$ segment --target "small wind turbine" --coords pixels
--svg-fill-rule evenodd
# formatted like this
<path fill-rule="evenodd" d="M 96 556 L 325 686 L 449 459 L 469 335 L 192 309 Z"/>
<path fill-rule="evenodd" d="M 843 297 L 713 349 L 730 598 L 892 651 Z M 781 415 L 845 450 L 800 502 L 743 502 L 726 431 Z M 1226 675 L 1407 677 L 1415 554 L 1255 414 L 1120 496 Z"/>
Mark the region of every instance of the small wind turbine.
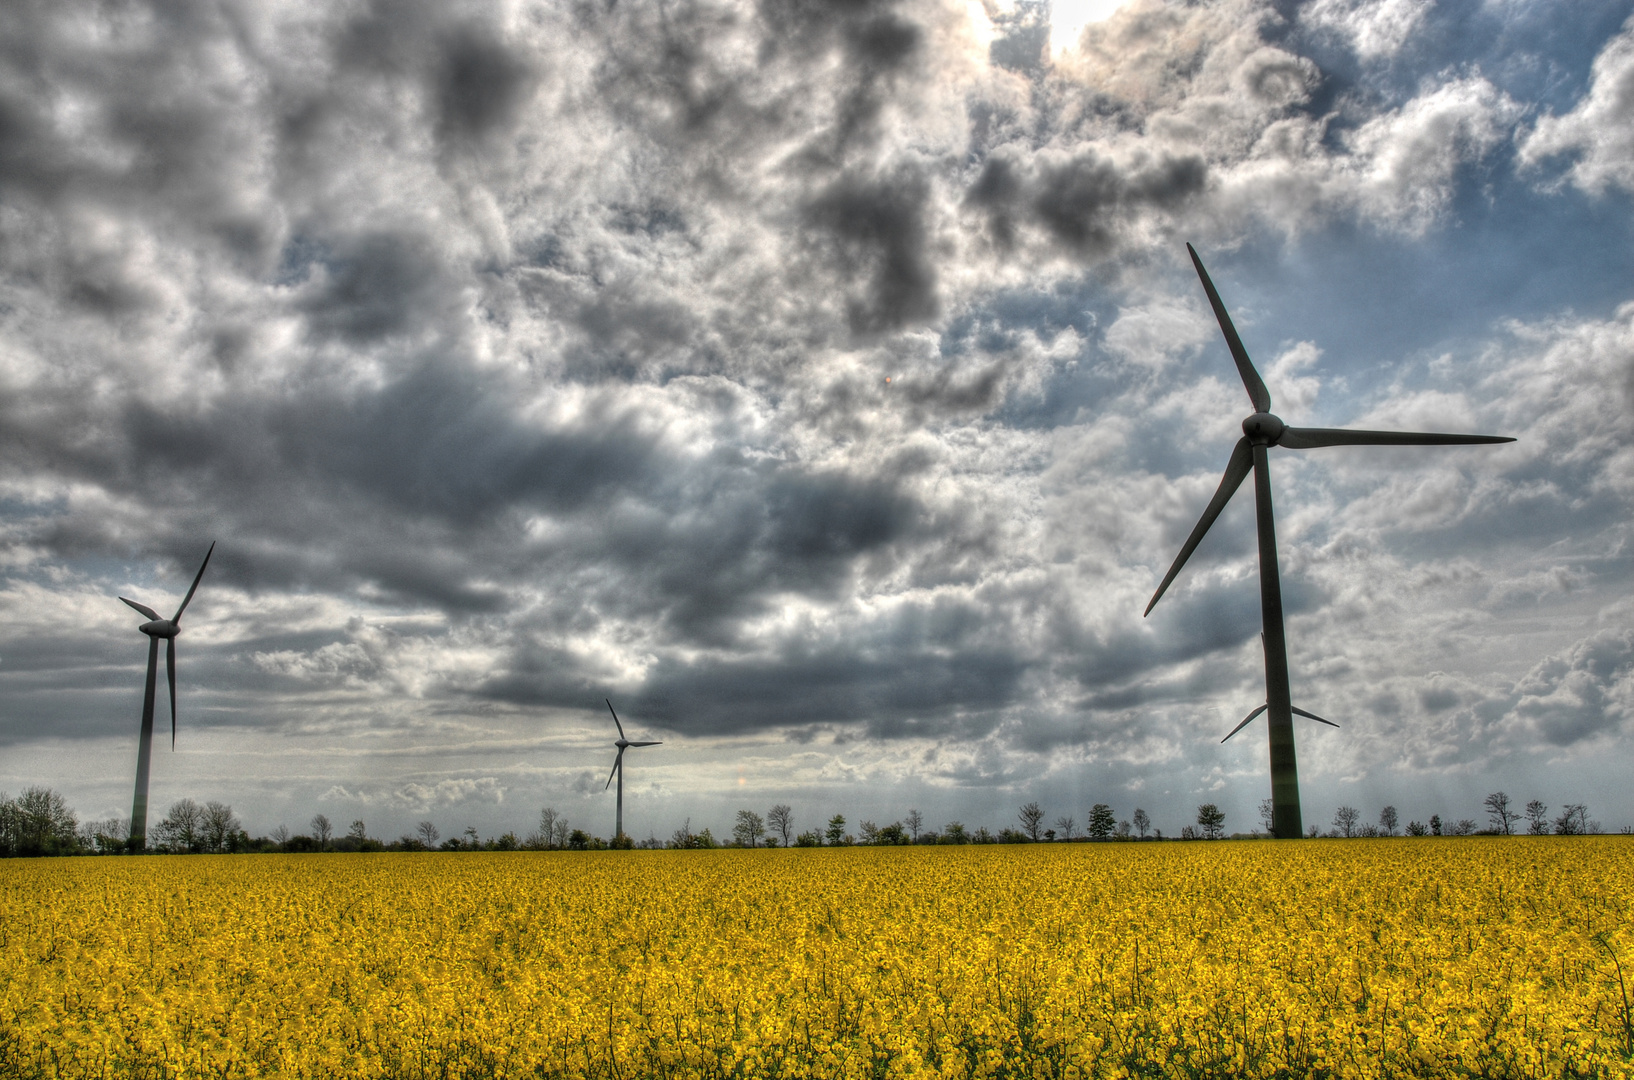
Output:
<path fill-rule="evenodd" d="M 1256 501 L 1267 703 L 1250 713 L 1226 738 L 1264 712 L 1268 713 L 1274 836 L 1293 839 L 1303 835 L 1292 721 L 1293 713 L 1337 726 L 1291 705 L 1286 645 L 1275 538 L 1268 454 L 1269 446 L 1303 449 L 1345 445 L 1445 445 L 1507 443 L 1513 438 L 1496 436 L 1291 427 L 1271 413 L 1271 397 L 1248 355 L 1215 288 L 1192 245 L 1186 245 L 1255 411 L 1241 423 L 1244 434 L 1235 446 L 1220 485 L 1145 610 L 1149 614 L 1250 471 L 1254 472 Z"/>
<path fill-rule="evenodd" d="M 660 745 L 661 741 L 632 742 L 626 738 L 616 714 L 608 699 L 607 703 L 619 732 L 619 738 L 614 745 L 619 749 L 605 788 L 610 787 L 616 775 L 618 782 L 615 839 L 623 836 L 622 819 L 623 798 L 622 787 L 622 763 L 626 748 Z"/>
<path fill-rule="evenodd" d="M 176 720 L 175 639 L 180 631 L 180 618 L 194 595 L 213 551 L 213 542 L 194 580 L 175 615 L 169 620 L 162 619 L 152 608 L 120 596 L 121 601 L 150 619 L 138 628 L 150 638 L 135 790 L 131 822 L 130 846 L 137 851 L 145 847 L 148 790 L 157 674 L 158 642 L 162 637 L 167 643 L 166 662 L 169 685 L 172 726 L 172 750 L 175 746 Z"/>

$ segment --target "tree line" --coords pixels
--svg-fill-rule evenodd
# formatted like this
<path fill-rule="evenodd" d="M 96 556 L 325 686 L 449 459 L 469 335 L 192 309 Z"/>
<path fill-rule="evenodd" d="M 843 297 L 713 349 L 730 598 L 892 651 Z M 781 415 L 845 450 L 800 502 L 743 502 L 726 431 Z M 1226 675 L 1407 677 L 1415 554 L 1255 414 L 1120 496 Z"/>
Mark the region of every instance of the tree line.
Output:
<path fill-rule="evenodd" d="M 201 804 L 185 798 L 173 803 L 160 821 L 148 830 L 145 852 L 155 854 L 191 854 L 336 852 L 543 849 L 549 845 L 536 835 L 522 842 L 509 832 L 498 838 L 479 839 L 474 827 L 444 841 L 432 821 L 421 822 L 415 831 L 390 842 L 369 836 L 365 822 L 356 819 L 342 834 L 325 814 L 313 815 L 306 833 L 294 833 L 282 824 L 268 836 L 250 837 L 230 805 L 212 801 Z M 46 788 L 32 787 L 13 800 L 0 792 L 0 857 L 118 854 L 129 851 L 129 819 L 117 818 L 80 822 L 61 794 Z"/>
<path fill-rule="evenodd" d="M 1407 836 L 1530 835 L 1587 835 L 1603 833 L 1603 824 L 1590 818 L 1586 803 L 1567 803 L 1551 817 L 1549 805 L 1536 799 L 1527 802 L 1523 808 L 1504 791 L 1488 793 L 1481 805 L 1488 819 L 1484 828 L 1474 819 L 1443 820 L 1439 814 L 1431 815 L 1427 823 L 1414 820 L 1402 827 L 1395 806 L 1383 806 L 1376 824 L 1362 822 L 1360 811 L 1350 805 L 1337 808 L 1331 828 L 1325 833 L 1317 826 L 1311 826 L 1310 836 L 1325 835 L 1332 838 L 1389 837 L 1398 835 L 1398 828 Z M 1262 803 L 1261 812 L 1268 824 L 1270 800 Z"/>
<path fill-rule="evenodd" d="M 864 819 L 853 828 L 842 813 L 801 830 L 789 805 L 775 804 L 763 815 L 748 809 L 738 810 L 729 835 L 717 838 L 708 827 L 693 831 L 690 818 L 668 838 L 636 841 L 627 836 L 605 839 L 575 827 L 555 808 L 543 808 L 536 827 L 522 838 L 511 832 L 484 839 L 473 826 L 445 839 L 432 821 L 421 821 L 412 832 L 389 841 L 370 836 L 363 820 L 354 820 L 343 833 L 322 812 L 313 816 L 305 833 L 294 833 L 282 824 L 268 836 L 251 837 L 228 804 L 180 799 L 148 833 L 147 851 L 164 854 L 439 851 L 667 849 L 940 845 L 1164 840 L 1145 810 L 1137 807 L 1127 820 L 1120 820 L 1108 803 L 1094 803 L 1082 826 L 1070 815 L 1049 820 L 1037 801 L 1020 806 L 1015 823 L 994 833 L 985 826 L 970 829 L 958 819 L 930 828 L 917 808 L 887 825 Z M 1520 805 L 1500 790 L 1485 797 L 1486 828 L 1471 819 L 1445 820 L 1438 814 L 1402 825 L 1395 806 L 1382 807 L 1376 822 L 1363 822 L 1359 809 L 1339 806 L 1329 830 L 1312 824 L 1308 836 L 1334 838 L 1493 835 L 1583 835 L 1603 832 L 1583 803 L 1568 803 L 1555 814 L 1539 799 Z M 129 850 L 129 821 L 115 818 L 81 823 L 59 792 L 33 786 L 13 800 L 0 792 L 0 857 L 114 854 Z M 1196 824 L 1183 827 L 1180 840 L 1223 839 L 1226 816 L 1215 803 L 1197 807 Z M 1246 836 L 1271 836 L 1271 799 L 1259 804 L 1262 829 Z"/>
<path fill-rule="evenodd" d="M 952 844 L 1007 844 L 1066 841 L 1128 839 L 1136 834 L 1143 839 L 1152 831 L 1149 814 L 1137 807 L 1130 821 L 1118 821 L 1108 804 L 1094 804 L 1083 830 L 1072 816 L 1063 816 L 1050 823 L 1038 802 L 1029 802 L 1019 809 L 1016 824 L 994 832 L 985 826 L 972 829 L 956 819 L 938 828 L 927 826 L 922 812 L 913 808 L 901 819 L 882 825 L 870 820 L 861 820 L 852 831 L 844 814 L 836 814 L 808 829 L 796 829 L 792 808 L 785 804 L 774 805 L 764 816 L 747 809 L 737 811 L 730 846 L 747 847 L 808 847 L 868 845 L 889 846 Z M 666 847 L 707 846 L 701 834 L 694 835 L 685 827 L 675 833 Z"/>

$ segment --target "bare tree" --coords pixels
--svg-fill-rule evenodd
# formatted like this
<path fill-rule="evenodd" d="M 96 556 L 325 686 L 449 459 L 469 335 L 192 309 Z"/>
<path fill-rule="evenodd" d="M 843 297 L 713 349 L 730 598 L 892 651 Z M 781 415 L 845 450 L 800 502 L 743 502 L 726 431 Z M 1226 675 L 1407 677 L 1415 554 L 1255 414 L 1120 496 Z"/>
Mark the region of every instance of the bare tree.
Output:
<path fill-rule="evenodd" d="M 793 830 L 792 808 L 785 804 L 776 804 L 769 810 L 766 819 L 767 826 L 771 830 L 775 830 L 780 836 L 784 847 L 789 846 Z"/>
<path fill-rule="evenodd" d="M 203 847 L 204 809 L 191 799 L 184 798 L 171 805 L 165 817 L 153 830 L 153 841 L 162 849 L 180 852 L 199 852 Z"/>
<path fill-rule="evenodd" d="M 1260 801 L 1258 808 L 1260 819 L 1265 832 L 1270 835 L 1274 836 L 1274 817 L 1273 808 L 1274 804 L 1272 799 L 1267 798 Z"/>
<path fill-rule="evenodd" d="M 1061 816 L 1055 823 L 1055 828 L 1058 834 L 1066 841 L 1072 841 L 1076 833 L 1077 824 L 1072 816 Z"/>
<path fill-rule="evenodd" d="M 366 824 L 360 819 L 355 819 L 351 824 L 347 834 L 348 838 L 359 843 L 363 842 L 367 839 Z"/>
<path fill-rule="evenodd" d="M 1354 837 L 1361 813 L 1356 809 L 1348 806 L 1342 806 L 1337 809 L 1333 823 L 1336 832 L 1347 838 Z"/>
<path fill-rule="evenodd" d="M 733 831 L 734 838 L 741 846 L 753 848 L 758 846 L 758 839 L 765 834 L 764 822 L 761 816 L 750 810 L 744 809 L 737 812 L 735 825 Z"/>
<path fill-rule="evenodd" d="M 318 841 L 321 850 L 327 849 L 333 832 L 332 825 L 326 815 L 319 813 L 312 818 L 309 827 L 312 831 L 313 837 Z"/>
<path fill-rule="evenodd" d="M 1151 825 L 1149 815 L 1142 808 L 1136 808 L 1132 818 L 1132 822 L 1140 837 L 1144 839 Z"/>
<path fill-rule="evenodd" d="M 879 826 L 871 820 L 863 820 L 858 827 L 858 834 L 863 844 L 872 846 L 878 842 L 880 831 Z"/>
<path fill-rule="evenodd" d="M 558 849 L 563 849 L 567 846 L 571 832 L 570 823 L 564 816 L 558 819 L 555 826 L 554 846 Z"/>
<path fill-rule="evenodd" d="M 113 817 L 104 820 L 85 823 L 80 828 L 80 832 L 89 846 L 93 846 L 99 853 L 110 854 L 122 851 L 127 847 L 129 832 L 128 820 L 120 817 Z M 0 849 L 5 848 L 5 842 L 0 839 Z M 4 801 L 4 796 L 0 794 L 0 801 Z"/>
<path fill-rule="evenodd" d="M 1474 834 L 1477 827 L 1476 822 L 1472 819 L 1460 819 L 1451 829 L 1451 835 L 1456 836 L 1468 836 Z"/>
<path fill-rule="evenodd" d="M 1017 815 L 1024 831 L 1036 843 L 1039 839 L 1044 813 L 1040 806 L 1037 802 L 1030 802 L 1020 808 Z"/>
<path fill-rule="evenodd" d="M 1531 800 L 1526 807 L 1526 811 L 1528 822 L 1528 834 L 1533 835 L 1547 835 L 1549 831 L 1548 807 L 1541 800 Z"/>
<path fill-rule="evenodd" d="M 281 823 L 271 834 L 271 839 L 279 845 L 280 850 L 284 849 L 288 842 L 290 837 L 290 833 L 288 827 Z"/>
<path fill-rule="evenodd" d="M 1562 814 L 1554 820 L 1554 830 L 1557 835 L 1582 835 L 1586 833 L 1588 824 L 1586 804 L 1567 804 L 1564 808 Z"/>
<path fill-rule="evenodd" d="M 923 815 L 916 809 L 911 809 L 904 819 L 904 822 L 908 828 L 915 843 L 917 843 L 920 831 L 923 825 Z"/>
<path fill-rule="evenodd" d="M 1500 790 L 1487 795 L 1483 804 L 1488 814 L 1490 823 L 1495 830 L 1503 835 L 1512 835 L 1515 823 L 1519 821 L 1521 815 L 1511 809 L 1511 801 L 1508 795 Z"/>
<path fill-rule="evenodd" d="M 1395 836 L 1399 823 L 1399 818 L 1396 808 L 1392 805 L 1387 805 L 1380 812 L 1378 828 L 1380 833 L 1385 836 Z"/>
<path fill-rule="evenodd" d="M 560 816 L 555 808 L 547 808 L 541 809 L 538 828 L 527 838 L 526 844 L 531 848 L 555 848 L 555 827 Z"/>
<path fill-rule="evenodd" d="M 440 836 L 439 830 L 430 820 L 419 822 L 416 831 L 417 838 L 428 848 L 435 848 Z"/>
<path fill-rule="evenodd" d="M 216 801 L 207 802 L 203 812 L 202 837 L 204 850 L 215 852 L 226 852 L 234 846 L 241 825 L 230 806 Z"/>

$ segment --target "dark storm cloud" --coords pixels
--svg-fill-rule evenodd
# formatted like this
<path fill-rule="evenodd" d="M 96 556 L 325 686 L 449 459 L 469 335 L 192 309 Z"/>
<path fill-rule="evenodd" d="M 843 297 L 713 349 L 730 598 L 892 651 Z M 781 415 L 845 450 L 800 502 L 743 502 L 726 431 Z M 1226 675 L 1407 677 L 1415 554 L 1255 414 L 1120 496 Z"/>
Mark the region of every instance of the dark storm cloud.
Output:
<path fill-rule="evenodd" d="M 504 385 L 484 386 L 464 368 L 428 360 L 375 391 L 342 397 L 318 394 L 272 403 L 236 403 L 203 418 L 161 413 L 135 404 L 124 419 L 125 441 L 108 448 L 108 479 L 128 483 L 145 472 L 156 485 L 165 478 L 188 473 L 219 484 L 223 498 L 233 489 L 275 490 L 293 478 L 305 478 L 305 497 L 384 504 L 417 517 L 436 516 L 452 526 L 480 529 L 496 515 L 519 506 L 573 510 L 603 491 L 651 480 L 653 443 L 619 422 L 617 412 L 591 413 L 582 423 L 554 430 L 527 426 L 506 406 Z"/>
<path fill-rule="evenodd" d="M 882 177 L 844 177 L 819 194 L 808 207 L 806 220 L 822 234 L 816 243 L 834 259 L 840 280 L 853 283 L 848 289 L 847 314 L 852 332 L 863 335 L 892 331 L 933 319 L 939 311 L 936 274 L 926 251 L 925 205 L 929 192 L 927 181 L 914 167 L 905 165 Z"/>
<path fill-rule="evenodd" d="M 768 0 L 759 7 L 766 25 L 765 52 L 772 56 L 787 53 L 810 65 L 837 51 L 843 60 L 847 75 L 834 84 L 839 91 L 833 124 L 807 147 L 814 159 L 842 159 L 849 151 L 869 145 L 878 138 L 877 125 L 897 78 L 907 73 L 921 57 L 924 31 L 897 9 L 909 7 L 886 0 L 865 0 L 836 4 L 815 3 L 810 0 Z"/>
<path fill-rule="evenodd" d="M 585 281 L 531 272 L 522 277 L 520 289 L 529 302 L 542 314 L 580 330 L 583 339 L 566 356 L 568 374 L 591 381 L 616 373 L 635 374 L 684 353 L 695 344 L 699 330 L 697 316 L 680 302 L 655 293 L 640 282 L 610 282 L 600 287 L 586 287 Z"/>
<path fill-rule="evenodd" d="M 733 734 L 812 723 L 852 723 L 867 716 L 866 733 L 873 738 L 980 736 L 995 727 L 994 711 L 1008 704 L 1026 667 L 1016 656 L 1005 652 L 963 651 L 956 657 L 906 650 L 873 657 L 842 646 L 811 654 L 797 649 L 766 660 L 661 664 L 630 704 L 632 713 L 655 725 L 689 735 Z"/>
<path fill-rule="evenodd" d="M 659 618 L 678 638 L 737 648 L 750 647 L 737 622 L 763 613 L 779 594 L 793 594 L 832 603 L 854 588 L 859 559 L 876 556 L 892 564 L 917 545 L 937 546 L 943 539 L 928 534 L 926 513 L 912 495 L 880 480 L 810 472 L 799 468 L 746 467 L 720 471 L 716 462 L 697 478 L 715 489 L 690 504 L 667 500 L 654 506 L 646 526 L 626 525 L 607 537 L 587 536 L 576 555 L 583 558 L 595 544 L 624 568 L 626 597 L 606 597 L 602 602 L 624 612 Z M 689 489 L 684 485 L 667 495 L 684 497 Z"/>
<path fill-rule="evenodd" d="M 343 68 L 413 79 L 421 82 L 432 129 L 442 149 L 476 153 L 513 128 L 528 97 L 538 84 L 540 59 L 509 46 L 486 17 L 492 14 L 474 5 L 429 3 L 417 2 L 371 3 L 339 36 L 335 52 Z"/>
<path fill-rule="evenodd" d="M 1015 245 L 1017 225 L 1026 222 L 1036 224 L 1059 246 L 1082 258 L 1101 259 L 1114 252 L 1120 240 L 1147 209 L 1172 211 L 1205 192 L 1209 169 L 1201 154 L 1182 154 L 1138 159 L 1131 163 L 1120 163 L 1091 148 L 1071 155 L 1030 155 L 1026 166 L 1019 165 L 1006 153 L 989 158 L 967 195 L 967 202 L 983 211 L 995 241 L 1006 250 Z"/>
<path fill-rule="evenodd" d="M 308 326 L 317 334 L 336 336 L 354 344 L 368 344 L 377 339 L 437 325 L 446 318 L 452 297 L 457 295 L 457 280 L 442 271 L 433 242 L 429 237 L 388 232 L 376 232 L 345 240 L 344 245 L 309 265 L 312 279 L 303 291 L 297 307 L 308 316 Z M 297 268 L 286 258 L 285 273 L 294 274 Z M 300 258 L 299 240 L 291 255 Z"/>
<path fill-rule="evenodd" d="M 442 45 L 444 51 L 436 73 L 437 133 L 443 142 L 473 149 L 513 127 L 522 102 L 533 84 L 532 65 L 479 28 L 464 26 L 447 35 Z"/>
<path fill-rule="evenodd" d="M 1260 627 L 1258 583 L 1250 578 L 1231 583 L 1228 587 L 1166 598 L 1138 631 L 1122 628 L 1081 650 L 1082 660 L 1067 667 L 1081 685 L 1093 691 L 1082 704 L 1094 709 L 1125 709 L 1148 699 L 1172 696 L 1168 687 L 1149 685 L 1144 678 L 1153 670 L 1163 671 L 1258 639 Z M 1290 614 L 1296 614 L 1299 608 L 1292 604 Z M 1131 686 L 1132 678 L 1142 681 Z"/>
<path fill-rule="evenodd" d="M 772 147 L 781 157 L 792 134 L 800 146 L 793 172 L 829 174 L 880 145 L 882 124 L 907 75 L 923 71 L 928 61 L 923 20 L 942 17 L 934 5 L 890 2 L 812 3 L 807 0 L 771 0 L 751 7 L 691 0 L 659 10 L 632 5 L 583 6 L 575 12 L 574 30 L 600 43 L 595 83 L 609 109 L 698 170 L 697 177 L 721 196 L 754 198 L 741 168 Z"/>

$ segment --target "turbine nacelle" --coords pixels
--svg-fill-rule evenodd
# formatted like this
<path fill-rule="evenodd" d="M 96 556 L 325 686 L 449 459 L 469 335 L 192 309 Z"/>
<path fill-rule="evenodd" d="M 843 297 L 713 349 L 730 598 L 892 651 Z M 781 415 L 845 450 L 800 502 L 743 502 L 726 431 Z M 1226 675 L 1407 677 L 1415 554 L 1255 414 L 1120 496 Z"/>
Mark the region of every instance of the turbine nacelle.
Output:
<path fill-rule="evenodd" d="M 151 637 L 157 638 L 174 639 L 180 632 L 180 626 L 173 620 L 156 619 L 138 626 L 139 631 Z"/>
<path fill-rule="evenodd" d="M 1276 445 L 1288 427 L 1279 417 L 1269 412 L 1256 412 L 1242 421 L 1242 430 L 1252 445 L 1267 446 Z"/>

